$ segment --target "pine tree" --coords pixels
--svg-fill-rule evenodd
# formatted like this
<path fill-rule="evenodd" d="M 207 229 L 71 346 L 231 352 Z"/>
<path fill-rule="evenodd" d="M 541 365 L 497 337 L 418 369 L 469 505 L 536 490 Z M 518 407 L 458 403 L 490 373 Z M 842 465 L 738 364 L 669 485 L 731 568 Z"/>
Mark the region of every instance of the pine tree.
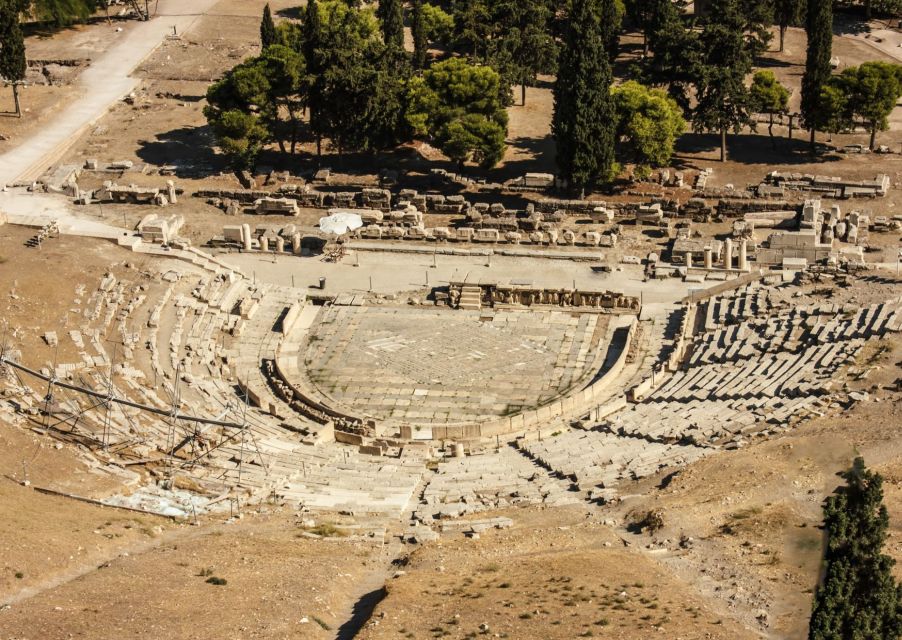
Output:
<path fill-rule="evenodd" d="M 700 52 L 698 31 L 686 28 L 680 11 L 671 0 L 652 0 L 646 16 L 647 22 L 645 29 L 647 36 L 647 46 L 654 55 L 645 58 L 644 70 L 647 84 L 667 87 L 670 94 L 685 111 L 689 112 L 692 103 L 690 89 L 696 78 L 695 73 Z"/>
<path fill-rule="evenodd" d="M 807 49 L 806 66 L 802 81 L 801 98 L 801 112 L 804 125 L 810 130 L 810 141 L 812 154 L 815 150 L 815 132 L 825 124 L 829 117 L 821 103 L 821 93 L 831 74 L 830 58 L 831 60 L 833 31 L 832 0 L 808 0 L 806 16 Z"/>
<path fill-rule="evenodd" d="M 783 114 L 787 113 L 790 91 L 779 82 L 773 72 L 768 70 L 760 70 L 755 73 L 749 93 L 751 108 L 759 113 L 765 113 L 769 115 L 768 131 L 772 146 L 776 148 L 773 135 L 774 117 L 777 114 Z"/>
<path fill-rule="evenodd" d="M 779 28 L 779 51 L 783 53 L 784 49 L 785 34 L 789 26 L 795 25 L 800 18 L 803 4 L 801 0 L 774 0 L 774 8 L 775 20 Z"/>
<path fill-rule="evenodd" d="M 491 39 L 493 31 L 492 15 L 486 0 L 454 0 L 453 5 L 454 29 L 453 37 L 455 48 L 475 58 L 485 60 L 487 51 L 487 45 Z"/>
<path fill-rule="evenodd" d="M 696 88 L 697 102 L 692 118 L 695 129 L 719 132 L 721 139 L 721 161 L 726 161 L 726 137 L 729 130 L 739 131 L 741 127 L 750 123 L 748 90 L 745 84 L 745 78 L 752 70 L 752 53 L 755 46 L 751 40 L 745 37 L 746 16 L 740 7 L 739 0 L 718 0 L 711 5 L 710 18 L 700 36 L 701 55 L 696 71 Z"/>
<path fill-rule="evenodd" d="M 19 8 L 17 0 L 0 0 L 0 76 L 9 82 L 12 86 L 16 115 L 21 118 L 21 109 L 18 92 L 18 83 L 25 79 L 26 67 L 26 58 L 23 34 L 19 25 L 18 16 Z"/>
<path fill-rule="evenodd" d="M 424 0 L 413 0 L 411 20 L 411 27 L 414 49 L 413 58 L 412 60 L 414 68 L 421 69 L 425 67 L 428 53 L 428 44 L 426 34 L 426 29 L 422 5 Z"/>
<path fill-rule="evenodd" d="M 379 0 L 378 7 L 376 11 L 377 18 L 379 19 L 383 35 L 384 41 L 387 46 L 403 50 L 404 46 L 403 14 L 402 9 L 401 0 Z"/>
<path fill-rule="evenodd" d="M 605 32 L 600 23 L 601 15 L 607 14 L 601 5 L 615 0 L 574 0 L 566 29 L 564 47 L 559 58 L 559 70 L 554 89 L 554 109 L 552 129 L 557 145 L 557 161 L 560 177 L 567 181 L 571 188 L 583 191 L 599 180 L 609 179 L 614 163 L 614 115 L 610 89 L 612 78 L 605 38 Z"/>
<path fill-rule="evenodd" d="M 525 105 L 526 87 L 534 85 L 539 73 L 549 72 L 553 71 L 556 52 L 556 47 L 549 26 L 552 15 L 546 0 L 499 0 L 492 5 L 493 14 L 492 23 L 496 25 L 498 36 L 492 44 L 491 64 L 510 81 L 521 86 L 521 103 Z"/>
<path fill-rule="evenodd" d="M 888 514 L 883 502 L 882 477 L 866 469 L 861 457 L 855 459 L 852 468 L 841 474 L 847 483 L 824 501 L 824 527 L 827 534 L 824 579 L 816 593 L 809 630 L 809 640 L 846 640 L 852 638 L 863 640 L 895 639 L 902 635 L 902 586 L 896 583 L 892 575 L 893 559 L 881 552 L 887 536 Z"/>
<path fill-rule="evenodd" d="M 271 13 L 269 4 L 267 3 L 264 8 L 260 28 L 261 40 L 262 48 L 265 49 L 271 45 L 276 44 L 277 38 L 275 25 Z"/>
<path fill-rule="evenodd" d="M 869 149 L 876 150 L 876 134 L 889 128 L 889 118 L 902 94 L 902 66 L 880 61 L 868 61 L 857 67 L 846 68 L 839 76 L 832 76 L 831 81 L 842 94 L 844 103 L 843 118 L 847 123 L 848 128 L 852 128 L 855 121 L 865 124 L 870 133 Z"/>

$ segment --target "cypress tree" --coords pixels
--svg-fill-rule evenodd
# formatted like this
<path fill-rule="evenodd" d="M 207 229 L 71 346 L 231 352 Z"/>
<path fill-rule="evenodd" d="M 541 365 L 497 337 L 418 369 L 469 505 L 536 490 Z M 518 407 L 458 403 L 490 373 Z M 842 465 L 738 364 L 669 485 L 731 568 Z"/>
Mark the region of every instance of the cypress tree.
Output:
<path fill-rule="evenodd" d="M 422 9 L 422 0 L 413 0 L 411 23 L 412 36 L 414 45 L 413 62 L 414 68 L 421 69 L 426 66 L 428 42 L 426 37 L 424 16 Z"/>
<path fill-rule="evenodd" d="M 809 640 L 844 640 L 852 638 L 867 640 L 898 638 L 902 635 L 902 587 L 896 583 L 892 575 L 893 559 L 882 553 L 889 521 L 883 497 L 881 476 L 866 469 L 861 457 L 855 459 L 852 468 L 840 475 L 848 482 L 824 502 L 824 525 L 827 535 L 824 580 L 816 592 L 809 630 Z"/>
<path fill-rule="evenodd" d="M 307 102 L 310 114 L 309 121 L 311 130 L 316 138 L 317 150 L 317 156 L 321 157 L 322 147 L 322 139 L 325 129 L 325 124 L 322 112 L 322 108 L 324 88 L 324 70 L 321 59 L 321 40 L 322 28 L 317 0 L 309 0 L 307 5 L 302 28 L 302 36 L 301 49 L 306 62 L 308 72 L 313 79 L 308 89 L 308 98 Z"/>
<path fill-rule="evenodd" d="M 567 181 L 572 189 L 578 188 L 583 192 L 597 181 L 609 179 L 614 161 L 614 115 L 610 89 L 612 77 L 606 45 L 606 34 L 601 24 L 601 15 L 608 14 L 601 5 L 615 0 L 573 0 L 562 51 L 559 58 L 559 68 L 554 90 L 554 109 L 552 127 L 557 147 L 557 161 L 560 177 Z"/>
<path fill-rule="evenodd" d="M 801 98 L 801 112 L 804 125 L 810 130 L 810 141 L 812 154 L 815 149 L 815 131 L 827 123 L 830 114 L 822 103 L 821 92 L 831 75 L 832 32 L 832 0 L 808 0 L 806 16 L 807 51 L 806 66 L 802 81 Z"/>
<path fill-rule="evenodd" d="M 619 38 L 622 27 L 623 14 L 618 8 L 616 2 L 601 2 L 601 27 L 603 31 L 603 40 L 611 62 L 616 59 L 619 51 Z"/>
<path fill-rule="evenodd" d="M 403 16 L 401 0 L 380 0 L 376 11 L 376 15 L 380 22 L 385 44 L 403 51 L 404 45 Z"/>
<path fill-rule="evenodd" d="M 0 76 L 7 80 L 12 86 L 15 108 L 17 117 L 21 117 L 21 108 L 18 93 L 18 83 L 24 80 L 26 71 L 26 58 L 23 34 L 19 25 L 18 16 L 19 7 L 16 0 L 0 0 Z"/>
<path fill-rule="evenodd" d="M 276 30 L 269 4 L 267 3 L 264 8 L 260 28 L 261 40 L 262 48 L 265 49 L 271 45 L 276 44 L 277 38 Z"/>

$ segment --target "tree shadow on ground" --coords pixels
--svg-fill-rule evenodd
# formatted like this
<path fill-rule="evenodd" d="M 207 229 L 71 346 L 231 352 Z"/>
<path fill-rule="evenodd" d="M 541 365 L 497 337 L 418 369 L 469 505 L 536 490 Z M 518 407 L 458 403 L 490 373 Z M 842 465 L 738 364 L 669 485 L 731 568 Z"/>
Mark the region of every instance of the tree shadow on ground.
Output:
<path fill-rule="evenodd" d="M 295 20 L 303 20 L 305 12 L 305 7 L 298 6 L 292 7 L 280 9 L 275 12 L 276 16 L 283 18 Z"/>
<path fill-rule="evenodd" d="M 276 147 L 266 149 L 257 158 L 255 169 L 257 176 L 271 170 L 288 171 L 295 176 L 311 178 L 318 169 L 327 168 L 336 174 L 362 178 L 361 184 L 371 180 L 374 186 L 378 183 L 377 178 L 381 170 L 393 170 L 404 176 L 404 186 L 422 191 L 439 191 L 448 194 L 464 191 L 465 185 L 445 182 L 442 177 L 432 175 L 431 170 L 439 168 L 456 175 L 458 168 L 455 162 L 426 159 L 413 145 L 402 145 L 396 148 L 379 152 L 345 152 L 340 154 L 325 141 L 322 154 L 319 158 L 311 149 L 312 145 L 307 142 L 294 155 L 282 152 Z M 335 184 L 317 186 L 322 191 L 336 191 L 347 190 L 347 186 Z"/>
<path fill-rule="evenodd" d="M 804 63 L 795 63 L 790 61 L 778 59 L 774 57 L 765 55 L 758 58 L 757 61 L 757 66 L 764 69 L 775 68 L 790 68 L 797 67 L 804 68 Z"/>
<path fill-rule="evenodd" d="M 70 25 L 57 25 L 47 22 L 30 22 L 21 24 L 21 29 L 25 37 L 51 38 L 66 31 L 74 31 L 81 27 L 104 23 L 108 22 L 106 15 L 95 15 L 82 22 L 77 22 Z M 137 20 L 132 16 L 117 16 L 111 14 L 109 18 L 110 22 L 124 22 Z"/>
<path fill-rule="evenodd" d="M 356 637 L 365 624 L 371 617 L 376 607 L 387 595 L 387 591 L 385 587 L 380 587 L 363 595 L 354 605 L 351 618 L 341 625 L 336 636 L 336 640 L 351 640 Z"/>
<path fill-rule="evenodd" d="M 871 29 L 868 22 L 860 12 L 849 10 L 838 10 L 834 13 L 833 30 L 835 36 L 840 36 L 861 35 L 869 33 Z"/>
<path fill-rule="evenodd" d="M 727 135 L 727 153 L 729 161 L 746 164 L 777 165 L 823 163 L 839 161 L 841 157 L 825 145 L 818 143 L 818 153 L 812 157 L 806 131 L 798 130 L 798 137 L 791 140 L 786 137 L 774 136 L 773 145 L 768 135 L 759 133 Z M 697 157 L 701 154 L 712 154 L 719 153 L 720 137 L 716 134 L 687 133 L 678 140 L 675 157 L 686 161 L 705 162 L 717 161 L 716 157 Z"/>
<path fill-rule="evenodd" d="M 143 161 L 156 166 L 173 166 L 177 177 L 183 178 L 194 177 L 205 177 L 218 173 L 228 167 L 227 158 L 214 152 L 215 140 L 209 125 L 195 127 L 184 127 L 157 134 L 154 140 L 141 141 L 136 155 Z"/>
<path fill-rule="evenodd" d="M 493 181 L 501 182 L 521 176 L 528 172 L 553 173 L 555 169 L 555 142 L 551 134 L 539 137 L 517 137 L 508 141 L 508 146 L 513 150 L 529 157 L 522 157 L 507 161 L 502 165 L 484 173 Z"/>
<path fill-rule="evenodd" d="M 553 90 L 554 86 L 554 81 L 547 78 L 539 77 L 531 84 L 529 86 L 536 88 L 544 89 L 549 90 Z M 514 89 L 517 90 L 519 89 L 519 85 L 514 85 Z"/>

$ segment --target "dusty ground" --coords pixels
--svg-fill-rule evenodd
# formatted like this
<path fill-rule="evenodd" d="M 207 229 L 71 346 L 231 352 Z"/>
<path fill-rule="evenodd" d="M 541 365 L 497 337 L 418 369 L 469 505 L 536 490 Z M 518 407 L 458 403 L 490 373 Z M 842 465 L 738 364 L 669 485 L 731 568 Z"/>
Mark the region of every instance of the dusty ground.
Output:
<path fill-rule="evenodd" d="M 672 478 L 652 478 L 624 490 L 624 503 L 610 507 L 514 511 L 515 529 L 483 534 L 479 540 L 449 539 L 413 552 L 403 574 L 388 582 L 388 593 L 361 638 L 478 637 L 482 623 L 497 637 L 522 638 L 612 637 L 617 638 L 804 638 L 822 550 L 821 501 L 842 482 L 836 475 L 859 453 L 885 477 L 886 502 L 891 516 L 890 539 L 886 551 L 898 561 L 902 558 L 902 493 L 898 487 L 902 448 L 895 438 L 902 410 L 898 394 L 891 400 L 859 406 L 838 419 L 815 421 L 778 440 L 763 442 L 741 451 L 722 453 L 693 464 Z M 651 508 L 662 512 L 666 526 L 654 535 L 630 532 L 629 523 Z M 895 376 L 900 372 L 892 363 L 901 353 L 886 356 L 885 373 Z"/>
<path fill-rule="evenodd" d="M 402 569 L 404 574 L 388 582 L 388 597 L 378 606 L 373 619 L 359 637 L 368 640 L 396 638 L 476 638 L 487 628 L 487 637 L 568 639 L 582 637 L 629 638 L 753 638 L 757 636 L 712 611 L 666 570 L 626 546 L 616 533 L 601 523 L 599 513 L 583 508 L 515 511 L 516 527 L 506 531 L 490 531 L 474 541 L 456 537 L 414 552 Z"/>
<path fill-rule="evenodd" d="M 76 304 L 80 285 L 89 292 L 95 289 L 105 273 L 112 273 L 121 276 L 127 262 L 138 270 L 147 260 L 104 241 L 67 236 L 50 239 L 39 250 L 25 245 L 35 234 L 37 230 L 12 225 L 0 226 L 0 328 L 0 341 L 14 342 L 23 352 L 23 362 L 37 367 L 52 365 L 55 356 L 60 363 L 79 359 L 70 341 L 60 341 L 59 351 L 48 346 L 42 337 L 47 328 L 55 326 L 58 333 L 80 327 L 82 309 Z M 41 292 L 37 296 L 30 292 Z"/>
<path fill-rule="evenodd" d="M 2 626 L 9 638 L 104 638 L 113 637 L 154 638 L 288 637 L 331 638 L 342 621 L 335 616 L 374 552 L 370 545 L 343 541 L 313 541 L 296 538 L 297 533 L 283 521 L 181 529 L 140 553 L 124 554 L 77 579 L 41 593 L 4 611 Z M 221 578 L 226 584 L 211 584 L 210 578 Z"/>
<path fill-rule="evenodd" d="M 4 87 L 0 93 L 0 152 L 13 148 L 26 136 L 54 115 L 84 89 L 76 85 L 78 69 L 82 66 L 64 74 L 50 84 L 39 71 L 30 70 L 25 85 L 20 88 L 20 98 L 23 118 L 15 118 L 11 89 Z M 119 41 L 128 37 L 128 33 L 135 22 L 128 20 L 115 20 L 111 25 L 102 19 L 87 25 L 77 25 L 64 29 L 51 31 L 30 29 L 26 30 L 26 55 L 29 61 L 78 61 L 84 66 Z"/>
<path fill-rule="evenodd" d="M 7 601 L 12 595 L 11 605 L 0 609 L 0 627 L 4 638 L 159 638 L 284 637 L 331 638 L 345 620 L 363 578 L 381 563 L 379 543 L 341 538 L 314 540 L 303 538 L 296 519 L 287 514 L 263 516 L 248 513 L 245 520 L 194 527 L 158 518 L 46 496 L 3 480 L 0 490 L 3 508 L 0 541 L 4 560 L 0 569 L 0 599 Z"/>

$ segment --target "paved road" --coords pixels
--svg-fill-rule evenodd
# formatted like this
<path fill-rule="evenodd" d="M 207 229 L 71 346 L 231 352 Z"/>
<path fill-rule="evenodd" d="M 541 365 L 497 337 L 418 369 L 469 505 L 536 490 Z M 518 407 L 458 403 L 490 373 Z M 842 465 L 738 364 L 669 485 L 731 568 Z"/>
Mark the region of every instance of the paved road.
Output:
<path fill-rule="evenodd" d="M 85 129 L 102 117 L 112 105 L 134 89 L 139 82 L 129 74 L 163 42 L 174 26 L 180 34 L 186 32 L 197 19 L 212 8 L 218 0 L 160 0 L 157 16 L 127 32 L 111 32 L 111 37 L 121 37 L 121 41 L 93 62 L 80 76 L 81 96 L 62 112 L 52 118 L 45 127 L 20 142 L 17 147 L 0 156 L 0 186 L 20 180 L 34 179 L 59 158 Z"/>

